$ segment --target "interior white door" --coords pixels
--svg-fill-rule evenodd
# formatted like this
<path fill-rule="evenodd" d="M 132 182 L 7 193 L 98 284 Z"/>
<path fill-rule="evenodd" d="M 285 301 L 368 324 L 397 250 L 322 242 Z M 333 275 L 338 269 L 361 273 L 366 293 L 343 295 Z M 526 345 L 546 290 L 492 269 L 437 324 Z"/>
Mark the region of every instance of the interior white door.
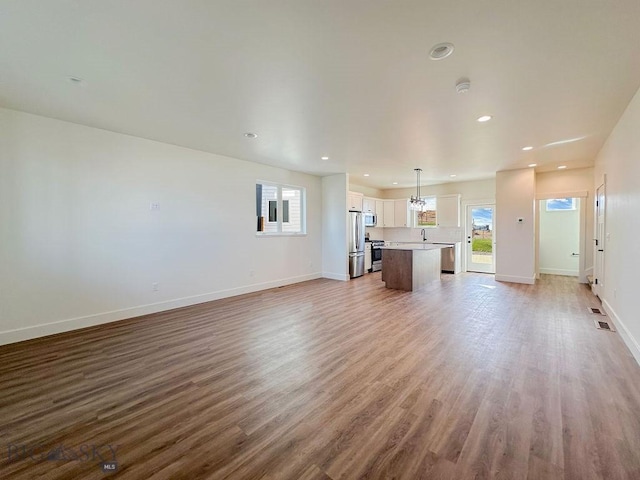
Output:
<path fill-rule="evenodd" d="M 466 271 L 488 273 L 495 273 L 495 205 L 489 204 L 482 205 L 468 205 L 466 215 L 467 222 L 466 229 Z"/>
<path fill-rule="evenodd" d="M 605 225 L 606 199 L 605 184 L 598 186 L 596 193 L 596 235 L 594 241 L 594 246 L 595 250 L 594 255 L 595 260 L 594 271 L 594 277 L 592 289 L 595 294 L 601 298 L 604 287 L 604 272 L 605 252 L 604 248 L 605 244 Z"/>

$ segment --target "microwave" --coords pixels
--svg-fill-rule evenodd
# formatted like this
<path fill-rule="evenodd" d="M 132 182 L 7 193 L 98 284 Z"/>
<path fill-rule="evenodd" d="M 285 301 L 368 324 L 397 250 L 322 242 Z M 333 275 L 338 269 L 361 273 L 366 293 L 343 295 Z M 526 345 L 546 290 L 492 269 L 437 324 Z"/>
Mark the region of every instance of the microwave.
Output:
<path fill-rule="evenodd" d="M 376 214 L 372 213 L 369 213 L 365 212 L 364 215 L 364 223 L 365 227 L 375 227 L 377 221 Z"/>

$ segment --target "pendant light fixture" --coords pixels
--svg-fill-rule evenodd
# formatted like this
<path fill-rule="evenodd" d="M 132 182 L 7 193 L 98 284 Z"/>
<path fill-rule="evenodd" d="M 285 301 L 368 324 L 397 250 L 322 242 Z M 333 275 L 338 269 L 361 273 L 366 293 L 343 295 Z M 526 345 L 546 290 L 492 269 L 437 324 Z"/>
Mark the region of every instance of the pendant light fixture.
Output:
<path fill-rule="evenodd" d="M 412 194 L 409 205 L 411 210 L 418 211 L 424 211 L 426 208 L 426 204 L 425 200 L 421 198 L 420 193 L 420 176 L 423 169 L 417 168 L 414 169 L 417 175 L 417 183 L 416 194 L 415 198 Z"/>

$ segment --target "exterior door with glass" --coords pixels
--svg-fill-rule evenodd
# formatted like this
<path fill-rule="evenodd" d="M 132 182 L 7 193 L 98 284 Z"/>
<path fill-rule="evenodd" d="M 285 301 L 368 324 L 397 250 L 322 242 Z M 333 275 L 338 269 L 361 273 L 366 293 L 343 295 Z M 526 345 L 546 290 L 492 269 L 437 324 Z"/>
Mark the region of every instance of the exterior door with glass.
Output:
<path fill-rule="evenodd" d="M 486 273 L 495 273 L 495 205 L 489 204 L 482 205 L 468 205 L 466 215 L 467 220 L 466 231 L 466 271 Z"/>

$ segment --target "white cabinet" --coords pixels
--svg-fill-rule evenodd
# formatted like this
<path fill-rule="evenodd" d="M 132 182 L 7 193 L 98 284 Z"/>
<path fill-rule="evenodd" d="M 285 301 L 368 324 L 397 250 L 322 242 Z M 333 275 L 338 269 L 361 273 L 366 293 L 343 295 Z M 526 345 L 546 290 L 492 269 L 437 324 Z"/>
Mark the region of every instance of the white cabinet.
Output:
<path fill-rule="evenodd" d="M 383 211 L 384 209 L 383 204 L 384 206 L 384 202 L 383 200 L 375 199 L 375 213 L 379 216 L 383 215 Z"/>
<path fill-rule="evenodd" d="M 460 213 L 459 215 L 460 195 L 448 195 L 438 196 L 436 205 L 437 213 L 437 227 L 460 227 Z"/>
<path fill-rule="evenodd" d="M 379 226 L 388 227 L 395 227 L 395 200 L 383 200 L 383 220 L 382 224 L 378 223 Z"/>
<path fill-rule="evenodd" d="M 380 227 L 411 227 L 411 213 L 408 208 L 408 199 L 398 199 L 396 200 L 384 200 L 378 201 L 380 205 L 377 208 L 377 225 Z"/>
<path fill-rule="evenodd" d="M 373 198 L 367 197 L 363 197 L 363 207 L 362 211 L 364 212 L 371 213 L 377 213 L 376 210 L 376 200 Z"/>
<path fill-rule="evenodd" d="M 383 227 L 384 225 L 384 201 L 382 200 L 375 199 L 375 208 L 377 219 L 377 226 L 379 227 Z"/>
<path fill-rule="evenodd" d="M 411 220 L 410 211 L 408 207 L 408 199 L 399 199 L 394 201 L 394 227 L 411 227 Z"/>
<path fill-rule="evenodd" d="M 347 199 L 347 210 L 362 211 L 363 207 L 363 194 L 357 192 L 353 192 L 349 191 Z"/>

